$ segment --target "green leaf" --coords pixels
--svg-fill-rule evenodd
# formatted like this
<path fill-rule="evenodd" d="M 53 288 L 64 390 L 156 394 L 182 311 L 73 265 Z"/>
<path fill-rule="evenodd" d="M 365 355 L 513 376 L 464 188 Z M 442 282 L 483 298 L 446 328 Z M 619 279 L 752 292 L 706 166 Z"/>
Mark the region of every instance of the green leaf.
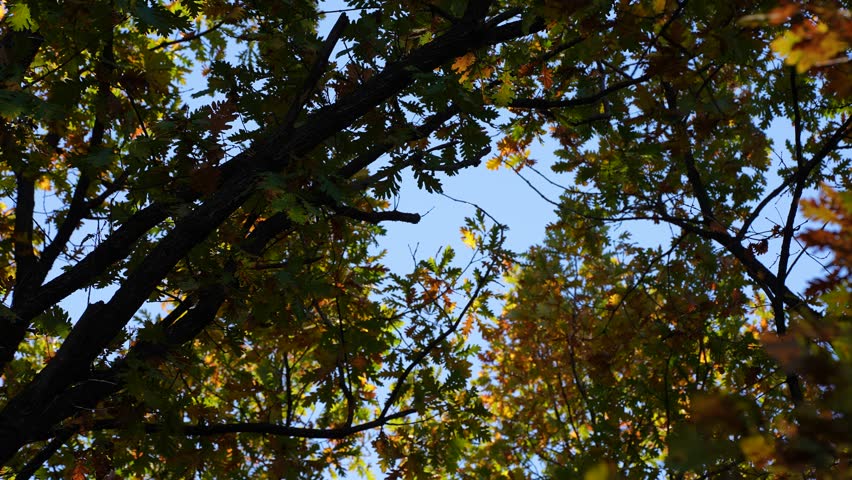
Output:
<path fill-rule="evenodd" d="M 34 319 L 34 323 L 37 329 L 42 333 L 49 336 L 64 337 L 70 332 L 71 324 L 70 318 L 67 312 L 59 306 L 53 306 L 48 310 Z"/>
<path fill-rule="evenodd" d="M 26 2 L 21 1 L 17 1 L 8 5 L 8 21 L 13 30 L 18 31 L 28 30 L 37 31 L 38 29 L 38 25 L 34 19 L 32 18 L 29 6 Z"/>

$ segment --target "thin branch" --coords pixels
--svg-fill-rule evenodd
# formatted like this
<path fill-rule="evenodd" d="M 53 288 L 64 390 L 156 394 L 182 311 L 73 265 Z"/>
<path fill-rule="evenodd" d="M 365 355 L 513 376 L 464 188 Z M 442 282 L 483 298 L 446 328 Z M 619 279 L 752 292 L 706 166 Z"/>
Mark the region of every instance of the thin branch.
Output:
<path fill-rule="evenodd" d="M 343 32 L 349 23 L 348 18 L 345 13 L 342 13 L 335 24 L 330 31 L 321 48 L 303 84 L 299 90 L 299 94 L 295 96 L 282 123 L 284 128 L 291 128 L 302 111 L 307 101 L 316 89 L 318 83 L 324 73 L 333 50 Z"/>
<path fill-rule="evenodd" d="M 185 425 L 176 428 L 178 432 L 188 436 L 203 436 L 220 435 L 234 433 L 249 433 L 264 434 L 296 438 L 323 439 L 339 439 L 374 428 L 384 426 L 390 421 L 416 413 L 415 409 L 407 409 L 391 414 L 381 415 L 374 420 L 360 424 L 346 427 L 323 429 L 295 427 L 271 423 L 255 423 L 251 422 L 202 425 Z M 125 428 L 127 423 L 115 420 L 104 420 L 94 424 L 91 430 L 108 430 Z M 162 431 L 170 431 L 172 427 L 159 424 L 149 424 L 142 425 L 147 433 L 154 433 Z"/>
<path fill-rule="evenodd" d="M 796 67 L 790 67 L 789 70 L 790 74 L 791 94 L 792 98 L 791 100 L 794 116 L 793 120 L 795 149 L 795 159 L 798 166 L 801 167 L 804 163 L 802 143 L 802 121 L 799 103 L 799 94 L 798 89 Z"/>
<path fill-rule="evenodd" d="M 68 428 L 54 437 L 31 458 L 17 473 L 15 477 L 16 480 L 29 480 L 44 463 L 48 460 L 71 438 L 80 430 L 78 429 Z"/>
<path fill-rule="evenodd" d="M 386 221 L 393 221 L 417 224 L 421 219 L 421 215 L 416 213 L 408 213 L 395 210 L 387 211 L 376 211 L 370 212 L 359 210 L 355 208 L 346 206 L 333 207 L 337 214 L 356 220 L 362 221 L 373 224 L 377 224 Z"/>
<path fill-rule="evenodd" d="M 59 255 L 65 248 L 72 235 L 77 229 L 81 220 L 90 213 L 89 203 L 86 198 L 93 176 L 89 168 L 80 168 L 78 181 L 64 221 L 59 225 L 57 233 L 51 243 L 44 248 L 39 265 L 37 284 L 41 284 L 48 274 Z M 98 92 L 95 101 L 96 118 L 92 129 L 89 144 L 89 154 L 100 147 L 103 141 L 108 120 L 106 108 L 104 107 L 111 96 L 111 79 L 116 63 L 113 48 L 113 32 L 109 31 L 99 62 L 103 74 L 98 76 Z"/>
<path fill-rule="evenodd" d="M 828 155 L 837 148 L 840 142 L 843 141 L 846 134 L 852 124 L 852 116 L 849 116 L 834 132 L 808 162 L 798 169 L 792 174 L 784 179 L 784 181 L 757 205 L 746 220 L 736 238 L 741 241 L 745 236 L 749 228 L 758 217 L 767 204 L 800 178 L 808 178 L 813 170 L 817 168 Z"/>
<path fill-rule="evenodd" d="M 380 418 L 384 416 L 395 403 L 401 394 L 407 378 L 414 369 L 435 349 L 458 328 L 468 311 L 479 296 L 482 290 L 488 282 L 487 279 L 496 267 L 495 263 L 491 263 L 476 288 L 453 324 L 427 344 L 410 362 L 405 369 L 402 374 L 398 376 L 395 385 L 387 399 L 381 412 Z"/>
<path fill-rule="evenodd" d="M 593 104 L 611 94 L 628 87 L 639 84 L 651 78 L 653 74 L 647 73 L 642 76 L 616 83 L 594 94 L 584 97 L 570 99 L 556 100 L 551 100 L 539 98 L 521 99 L 514 100 L 509 103 L 509 107 L 527 109 L 541 109 L 564 108 L 589 105 Z"/>
<path fill-rule="evenodd" d="M 368 166 L 377 160 L 383 155 L 398 146 L 410 141 L 425 138 L 438 129 L 454 116 L 460 112 L 460 108 L 455 104 L 451 104 L 447 109 L 434 114 L 428 118 L 420 126 L 414 126 L 401 138 L 380 143 L 362 155 L 357 157 L 338 170 L 337 175 L 343 178 L 349 178 Z"/>
<path fill-rule="evenodd" d="M 198 32 L 194 32 L 183 37 L 182 38 L 164 41 L 148 50 L 155 51 L 173 45 L 186 42 L 189 42 L 202 37 L 218 29 L 224 25 L 227 19 L 222 19 L 211 27 L 205 30 Z"/>
<path fill-rule="evenodd" d="M 689 183 L 697 200 L 705 223 L 709 225 L 715 220 L 712 203 L 706 188 L 700 174 L 697 169 L 695 160 L 691 148 L 685 147 L 686 151 L 682 152 L 684 166 Z M 674 119 L 674 125 L 675 133 L 680 137 L 684 139 L 689 138 L 687 128 L 682 116 L 677 110 L 677 94 L 670 84 L 663 82 L 662 84 L 664 88 L 668 111 Z"/>

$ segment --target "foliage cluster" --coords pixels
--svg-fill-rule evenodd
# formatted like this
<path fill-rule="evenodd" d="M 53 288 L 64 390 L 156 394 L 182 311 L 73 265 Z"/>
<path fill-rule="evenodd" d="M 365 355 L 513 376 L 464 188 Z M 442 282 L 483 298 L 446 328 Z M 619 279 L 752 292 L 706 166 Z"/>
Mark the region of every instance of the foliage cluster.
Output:
<path fill-rule="evenodd" d="M 850 474 L 852 389 L 850 137 L 852 18 L 839 2 L 640 0 L 350 0 L 342 10 L 305 0 L 18 0 L 0 3 L 0 396 L 0 476 L 15 478 L 323 478 L 352 471 L 369 477 L 371 453 L 388 478 L 844 478 Z M 478 165 L 519 175 L 539 172 L 530 146 L 545 138 L 555 146 L 553 171 L 573 180 L 553 204 L 557 215 L 541 244 L 520 255 L 506 250 L 498 213 L 475 208 L 461 231 L 467 259 L 447 248 L 404 272 L 382 264 L 383 222 L 418 222 L 421 216 L 392 207 L 406 177 L 431 194 L 442 192 L 441 178 Z M 795 268 L 803 257 L 828 259 L 825 274 L 801 292 Z M 670 233 L 658 246 L 640 242 L 618 231 L 636 225 Z M 184 88 L 201 73 L 204 87 L 188 96 Z M 490 155 L 492 131 L 502 136 Z"/>

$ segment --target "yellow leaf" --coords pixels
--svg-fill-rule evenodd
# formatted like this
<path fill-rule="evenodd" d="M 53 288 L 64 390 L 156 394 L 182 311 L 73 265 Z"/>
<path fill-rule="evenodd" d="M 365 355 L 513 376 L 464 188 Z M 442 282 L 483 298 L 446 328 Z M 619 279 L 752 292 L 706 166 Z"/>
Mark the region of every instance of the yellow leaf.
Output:
<path fill-rule="evenodd" d="M 0 3 L 0 20 L 2 20 L 5 16 L 7 11 L 5 5 L 5 1 L 4 3 Z"/>
<path fill-rule="evenodd" d="M 653 9 L 655 14 L 659 14 L 664 12 L 666 5 L 666 0 L 653 0 Z"/>
<path fill-rule="evenodd" d="M 44 177 L 40 179 L 39 179 L 36 184 L 37 188 L 41 190 L 50 191 L 51 185 L 50 181 L 48 178 Z"/>
<path fill-rule="evenodd" d="M 462 240 L 464 244 L 470 248 L 476 248 L 477 239 L 475 234 L 466 228 L 462 227 L 460 230 L 462 234 Z"/>
<path fill-rule="evenodd" d="M 471 66 L 474 62 L 476 58 L 474 54 L 469 52 L 465 55 L 457 58 L 450 68 L 461 75 L 460 82 L 461 83 L 467 80 L 469 74 L 469 70 Z"/>
<path fill-rule="evenodd" d="M 610 480 L 612 477 L 610 467 L 608 463 L 604 462 L 600 462 L 585 472 L 584 480 Z"/>
<path fill-rule="evenodd" d="M 499 156 L 495 156 L 487 161 L 485 165 L 487 169 L 492 170 L 497 170 L 501 166 L 503 159 Z"/>
<path fill-rule="evenodd" d="M 621 300 L 621 295 L 617 293 L 612 293 L 607 299 L 607 301 L 606 308 L 610 309 L 614 308 L 619 305 L 619 304 Z"/>
<path fill-rule="evenodd" d="M 755 463 L 762 464 L 770 460 L 774 451 L 774 446 L 762 435 L 756 434 L 742 439 L 740 442 L 740 447 L 744 455 L 751 461 Z"/>
<path fill-rule="evenodd" d="M 770 47 L 774 52 L 783 57 L 787 57 L 792 52 L 793 48 L 802 38 L 789 30 L 784 32 L 784 34 L 771 42 Z"/>

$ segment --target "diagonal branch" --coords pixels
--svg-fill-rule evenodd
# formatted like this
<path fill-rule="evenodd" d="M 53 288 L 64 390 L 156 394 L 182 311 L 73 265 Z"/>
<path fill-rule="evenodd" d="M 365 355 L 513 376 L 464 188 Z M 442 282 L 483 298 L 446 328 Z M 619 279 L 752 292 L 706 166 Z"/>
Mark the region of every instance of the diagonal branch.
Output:
<path fill-rule="evenodd" d="M 297 118 L 304 108 L 307 101 L 316 89 L 318 83 L 322 76 L 325 72 L 328 64 L 329 58 L 333 50 L 344 30 L 348 26 L 349 22 L 348 18 L 345 13 L 342 13 L 335 24 L 330 31 L 322 46 L 302 86 L 293 100 L 282 123 L 283 127 L 288 129 L 293 127 Z"/>
<path fill-rule="evenodd" d="M 775 198 L 779 195 L 791 185 L 805 179 L 809 178 L 814 169 L 820 166 L 827 156 L 837 148 L 852 126 L 852 116 L 846 118 L 807 163 L 800 167 L 792 174 L 785 178 L 783 182 L 771 192 L 754 208 L 749 216 L 745 221 L 736 237 L 737 240 L 742 240 L 745 236 L 753 223 L 759 216 L 762 210 Z"/>
<path fill-rule="evenodd" d="M 680 152 L 683 157 L 683 162 L 689 183 L 698 202 L 701 213 L 705 224 L 710 225 L 715 219 L 713 211 L 713 205 L 700 174 L 697 169 L 695 160 L 692 150 L 689 146 L 687 128 L 682 116 L 677 113 L 677 95 L 671 85 L 664 81 L 662 84 L 664 88 L 668 110 L 670 111 L 674 120 L 674 129 L 676 134 L 676 138 L 680 138 L 684 143 L 682 148 L 686 151 Z"/>
<path fill-rule="evenodd" d="M 80 168 L 79 178 L 69 206 L 68 211 L 53 240 L 43 250 L 39 264 L 37 275 L 36 284 L 40 285 L 48 274 L 59 255 L 64 249 L 79 224 L 91 211 L 91 204 L 87 200 L 87 193 L 92 181 L 92 172 L 85 168 Z M 100 147 L 103 141 L 108 120 L 106 105 L 112 95 L 110 91 L 112 76 L 116 63 L 113 47 L 113 34 L 109 31 L 97 70 L 101 72 L 98 76 L 98 92 L 95 102 L 95 121 L 90 135 L 89 148 L 90 153 Z"/>
<path fill-rule="evenodd" d="M 225 23 L 227 19 L 222 19 L 210 27 L 205 30 L 194 32 L 177 39 L 163 41 L 157 45 L 148 49 L 151 51 L 155 51 L 173 45 L 192 41 L 202 37 L 222 27 Z"/>
<path fill-rule="evenodd" d="M 272 423 L 255 423 L 251 422 L 239 423 L 195 425 L 185 425 L 176 428 L 178 432 L 188 436 L 206 436 L 239 433 L 249 433 L 273 435 L 295 438 L 324 439 L 339 439 L 368 430 L 386 425 L 390 421 L 416 413 L 415 409 L 407 409 L 395 413 L 382 415 L 371 421 L 360 424 L 344 427 L 324 429 L 295 427 Z M 92 430 L 122 429 L 128 426 L 123 422 L 112 420 L 105 420 L 94 423 Z M 154 433 L 166 430 L 170 432 L 172 427 L 159 424 L 144 424 L 143 427 L 147 433 Z"/>
<path fill-rule="evenodd" d="M 309 115 L 302 126 L 295 129 L 280 129 L 237 156 L 230 171 L 241 173 L 226 179 L 218 190 L 190 213 L 176 221 L 175 225 L 128 276 L 108 302 L 95 304 L 86 309 L 52 359 L 18 395 L 9 401 L 0 412 L 0 464 L 5 464 L 21 447 L 32 439 L 45 434 L 45 424 L 42 413 L 58 394 L 87 377 L 89 365 L 120 332 L 161 280 L 188 251 L 202 242 L 255 191 L 261 171 L 287 170 L 292 159 L 305 156 L 329 137 L 346 128 L 378 105 L 407 88 L 414 79 L 417 72 L 430 71 L 469 51 L 510 40 L 545 28 L 542 20 L 529 25 L 517 21 L 492 28 L 470 24 L 451 27 L 444 35 L 417 49 L 400 61 L 392 63 L 353 92 L 334 103 Z"/>
<path fill-rule="evenodd" d="M 428 118 L 420 125 L 414 127 L 407 131 L 403 137 L 395 140 L 389 140 L 378 144 L 363 154 L 352 160 L 338 170 L 337 175 L 344 178 L 349 178 L 368 166 L 377 160 L 383 155 L 403 143 L 428 137 L 432 133 L 437 130 L 453 117 L 460 112 L 460 108 L 455 104 L 451 104 L 447 109 L 434 114 Z"/>
<path fill-rule="evenodd" d="M 0 88 L 5 89 L 11 86 L 17 86 L 22 81 L 39 51 L 44 39 L 41 35 L 28 29 L 17 31 L 8 27 L 5 34 L 0 41 Z"/>
<path fill-rule="evenodd" d="M 455 322 L 440 334 L 433 339 L 419 352 L 414 357 L 409 363 L 403 372 L 397 378 L 394 387 L 386 400 L 380 415 L 380 418 L 386 415 L 399 398 L 406 383 L 407 378 L 415 368 L 445 340 L 456 331 L 467 313 L 479 296 L 482 290 L 488 282 L 486 279 L 492 275 L 496 268 L 495 264 L 491 263 L 467 302 L 459 314 Z"/>
<path fill-rule="evenodd" d="M 652 74 L 646 73 L 644 75 L 631 79 L 615 83 L 604 89 L 594 94 L 585 97 L 557 100 L 551 100 L 539 98 L 521 99 L 516 99 L 510 102 L 508 106 L 513 108 L 532 109 L 541 109 L 564 108 L 591 105 L 618 91 L 646 81 L 652 77 Z"/>

